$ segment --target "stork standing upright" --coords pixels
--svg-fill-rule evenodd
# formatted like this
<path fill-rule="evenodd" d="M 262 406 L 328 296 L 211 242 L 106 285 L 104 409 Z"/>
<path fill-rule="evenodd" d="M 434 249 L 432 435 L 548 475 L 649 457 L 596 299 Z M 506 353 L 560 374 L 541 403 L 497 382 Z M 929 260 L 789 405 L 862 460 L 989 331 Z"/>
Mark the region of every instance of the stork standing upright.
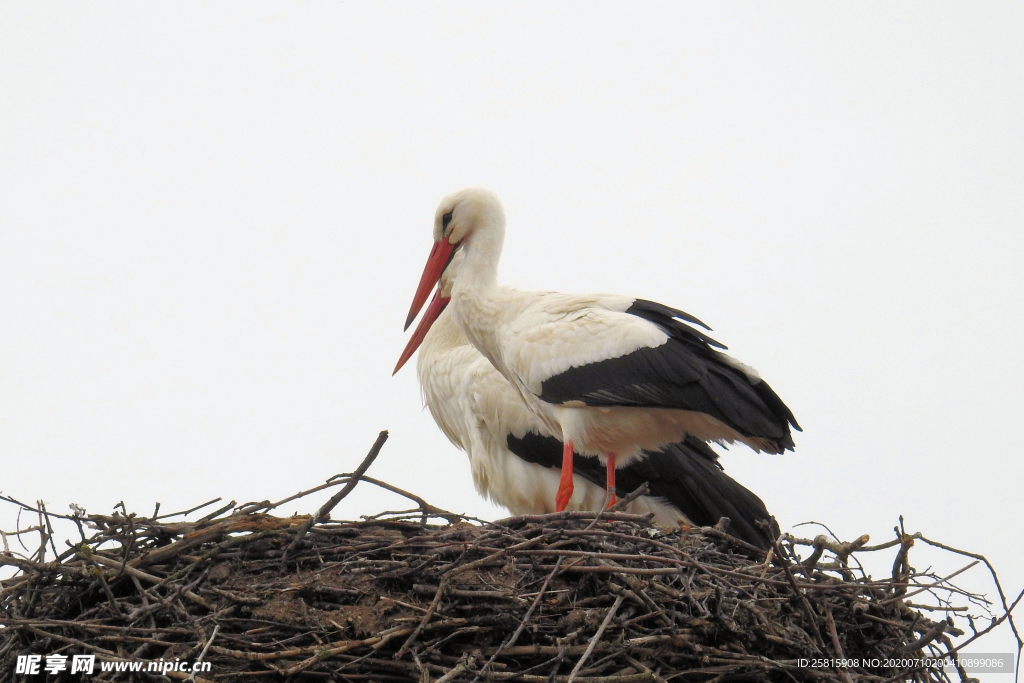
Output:
<path fill-rule="evenodd" d="M 634 461 L 644 450 L 655 451 L 690 437 L 723 443 L 742 442 L 756 451 L 779 453 L 794 448 L 790 427 L 800 429 L 791 411 L 753 369 L 716 349 L 726 349 L 692 325 L 710 329 L 684 312 L 649 301 L 610 294 L 569 294 L 521 291 L 497 285 L 497 269 L 505 234 L 505 215 L 499 199 L 486 189 L 470 188 L 446 196 L 435 213 L 434 242 L 405 326 L 413 321 L 456 250 L 464 251 L 464 261 L 452 289 L 451 314 L 468 339 L 517 390 L 525 404 L 563 444 L 563 464 L 555 508 L 564 509 L 573 493 L 573 452 L 598 457 L 606 464 L 608 491 L 614 493 L 616 468 Z"/>
<path fill-rule="evenodd" d="M 424 401 L 438 426 L 456 446 L 468 453 L 474 485 L 481 495 L 508 508 L 514 515 L 553 512 L 562 467 L 562 445 L 539 418 L 529 410 L 514 387 L 470 344 L 446 308 L 463 255 L 457 253 L 442 275 L 439 287 L 395 368 L 397 372 L 418 348 L 417 370 Z M 761 525 L 773 523 L 761 499 L 722 472 L 716 453 L 703 442 L 691 437 L 657 452 L 648 452 L 618 472 L 617 490 L 627 494 L 646 482 L 651 493 L 630 503 L 631 513 L 653 512 L 655 522 L 667 527 L 682 522 L 708 527 L 728 516 L 729 533 L 765 550 L 772 540 Z M 605 503 L 605 469 L 595 457 L 573 456 L 573 491 L 566 509 L 597 510 Z"/>

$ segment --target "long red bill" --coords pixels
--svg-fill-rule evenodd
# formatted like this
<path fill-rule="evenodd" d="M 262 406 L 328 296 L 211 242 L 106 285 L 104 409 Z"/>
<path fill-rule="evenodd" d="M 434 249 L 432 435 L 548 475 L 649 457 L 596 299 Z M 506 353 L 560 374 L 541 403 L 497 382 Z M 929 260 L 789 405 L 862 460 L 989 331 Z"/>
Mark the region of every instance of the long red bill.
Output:
<path fill-rule="evenodd" d="M 425 311 L 424 315 L 405 348 L 394 370 L 393 375 L 397 373 L 420 346 L 431 326 L 443 310 L 450 300 L 442 296 L 439 288 L 437 292 Z"/>
<path fill-rule="evenodd" d="M 429 256 L 404 327 L 407 330 L 426 301 L 430 291 L 439 280 L 454 250 L 454 245 L 450 244 L 447 238 L 443 238 L 442 240 L 435 242 Z"/>

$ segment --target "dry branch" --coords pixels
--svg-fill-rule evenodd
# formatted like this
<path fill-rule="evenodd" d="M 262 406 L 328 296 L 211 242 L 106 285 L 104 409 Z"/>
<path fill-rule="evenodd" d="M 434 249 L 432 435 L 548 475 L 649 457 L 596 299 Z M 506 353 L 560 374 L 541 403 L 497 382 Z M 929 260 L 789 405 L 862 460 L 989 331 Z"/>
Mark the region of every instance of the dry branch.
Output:
<path fill-rule="evenodd" d="M 680 681 L 948 681 L 947 673 L 934 668 L 911 671 L 853 666 L 814 668 L 798 665 L 800 659 L 909 657 L 950 652 L 966 608 L 951 605 L 949 596 L 965 594 L 944 577 L 916 571 L 908 561 L 915 539 L 986 562 L 982 556 L 955 550 L 898 528 L 896 542 L 868 547 L 866 535 L 847 543 L 825 538 L 801 539 L 785 535 L 768 555 L 714 528 L 661 529 L 646 516 L 617 511 L 518 516 L 486 524 L 435 508 L 418 497 L 364 476 L 387 434 L 383 433 L 358 470 L 280 501 L 222 508 L 193 522 L 182 518 L 219 500 L 173 515 L 92 515 L 79 511 L 70 517 L 83 531 L 83 540 L 47 563 L 46 550 L 57 553 L 46 508 L 21 506 L 41 520 L 31 530 L 42 535 L 40 544 L 17 556 L 8 543 L 0 558 L 14 573 L 0 584 L 0 682 L 15 680 L 15 658 L 27 654 L 90 654 L 112 661 L 204 660 L 212 670 L 193 680 L 307 680 L 439 681 L 512 680 L 539 683 L 626 683 Z M 330 521 L 329 512 L 358 481 L 384 486 L 416 502 L 418 509 L 346 521 Z M 281 518 L 265 513 L 280 504 L 334 486 L 344 487 L 313 515 Z M 892 576 L 875 581 L 847 563 L 859 553 L 891 549 L 895 556 Z M 935 606 L 908 602 L 923 594 L 944 596 Z M 1003 622 L 1018 602 L 1008 600 L 999 586 Z M 6 535 L 20 540 L 25 528 Z"/>

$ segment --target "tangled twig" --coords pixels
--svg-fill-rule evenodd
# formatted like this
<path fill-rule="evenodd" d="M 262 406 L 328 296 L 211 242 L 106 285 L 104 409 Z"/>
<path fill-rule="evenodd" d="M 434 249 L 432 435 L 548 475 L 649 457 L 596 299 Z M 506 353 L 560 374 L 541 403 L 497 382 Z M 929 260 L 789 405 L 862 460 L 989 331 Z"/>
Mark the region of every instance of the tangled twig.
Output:
<path fill-rule="evenodd" d="M 219 498 L 183 512 L 143 517 L 119 509 L 110 515 L 89 514 L 77 507 L 69 517 L 4 499 L 39 518 L 38 524 L 4 534 L 0 562 L 14 571 L 0 582 L 0 682 L 13 680 L 18 655 L 60 653 L 95 655 L 99 661 L 134 662 L 185 660 L 209 662 L 212 672 L 195 681 L 303 678 L 393 681 L 523 681 L 530 683 L 623 683 L 740 679 L 752 681 L 948 681 L 945 670 L 926 667 L 907 671 L 855 665 L 873 659 L 955 653 L 1006 620 L 1017 635 L 1011 614 L 1022 598 L 1008 601 L 991 565 L 982 556 L 957 550 L 898 527 L 896 541 L 869 546 L 866 535 L 845 543 L 835 538 L 802 539 L 784 535 L 768 554 L 713 528 L 659 529 L 647 517 L 620 510 L 516 516 L 488 524 L 435 508 L 419 497 L 365 476 L 386 436 L 383 432 L 360 468 L 280 501 L 223 506 L 193 522 L 186 516 L 218 506 Z M 908 560 L 916 540 L 985 563 L 996 580 L 1003 612 L 987 627 L 954 646 L 970 608 L 951 604 L 959 596 L 981 603 L 949 582 L 956 574 L 917 573 Z M 329 513 L 358 482 L 379 485 L 415 502 L 416 509 L 379 514 L 356 521 L 331 521 Z M 333 487 L 342 487 L 313 516 L 277 517 L 267 513 L 283 504 Z M 873 581 L 854 563 L 859 552 L 894 552 L 892 576 Z M 83 538 L 58 556 L 51 519 L 74 522 Z M 800 659 L 846 660 L 837 668 L 800 666 Z M 41 535 L 19 554 L 12 550 L 30 532 Z M 173 670 L 166 675 L 183 680 L 191 676 Z"/>

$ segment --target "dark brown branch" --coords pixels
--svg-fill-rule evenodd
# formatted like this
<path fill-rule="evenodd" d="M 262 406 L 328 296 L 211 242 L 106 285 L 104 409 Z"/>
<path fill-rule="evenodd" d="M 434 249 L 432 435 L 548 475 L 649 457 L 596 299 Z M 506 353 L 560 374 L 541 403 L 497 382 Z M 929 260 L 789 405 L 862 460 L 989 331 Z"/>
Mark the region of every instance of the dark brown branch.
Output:
<path fill-rule="evenodd" d="M 0 671 L 13 671 L 13 657 L 30 652 L 85 652 L 118 662 L 173 657 L 211 661 L 218 682 L 303 679 L 366 681 L 518 681 L 528 683 L 704 683 L 731 680 L 843 683 L 909 679 L 919 683 L 949 683 L 943 671 L 800 667 L 799 660 L 834 656 L 849 661 L 893 654 L 909 658 L 944 648 L 951 655 L 1008 620 L 1021 599 L 1001 601 L 1005 611 L 985 629 L 973 627 L 985 599 L 954 586 L 948 570 L 915 571 L 909 560 L 913 542 L 923 538 L 898 527 L 893 575 L 874 579 L 844 561 L 870 549 L 864 535 L 850 542 L 823 535 L 809 541 L 784 536 L 770 555 L 753 551 L 718 528 L 691 527 L 683 530 L 654 527 L 649 517 L 612 510 L 521 516 L 486 524 L 432 507 L 420 497 L 366 476 L 365 468 L 286 498 L 289 502 L 332 487 L 338 493 L 363 480 L 410 498 L 418 509 L 380 513 L 352 521 L 329 521 L 330 509 L 284 518 L 262 513 L 274 503 L 249 503 L 190 522 L 136 516 L 120 506 L 113 515 L 76 515 L 83 539 L 56 560 L 41 561 L 38 547 L 55 547 L 43 505 L 35 507 L 41 543 L 22 553 L 0 552 L 0 564 L 10 565 L 17 574 L 0 582 Z M 938 604 L 911 604 L 907 598 L 923 593 L 935 595 Z M 294 547 L 297 529 L 308 524 L 307 543 Z M 968 607 L 947 604 L 948 595 L 967 595 Z M 973 635 L 963 638 L 963 622 L 972 624 Z"/>
<path fill-rule="evenodd" d="M 388 430 L 382 430 L 368 453 L 342 489 L 323 504 L 316 514 L 312 516 L 296 530 L 295 537 L 290 546 L 286 549 L 282 558 L 282 562 L 286 561 L 288 557 L 298 546 L 313 525 L 319 522 L 327 521 L 330 517 L 331 510 L 355 488 L 361 478 L 376 458 L 388 437 Z"/>

